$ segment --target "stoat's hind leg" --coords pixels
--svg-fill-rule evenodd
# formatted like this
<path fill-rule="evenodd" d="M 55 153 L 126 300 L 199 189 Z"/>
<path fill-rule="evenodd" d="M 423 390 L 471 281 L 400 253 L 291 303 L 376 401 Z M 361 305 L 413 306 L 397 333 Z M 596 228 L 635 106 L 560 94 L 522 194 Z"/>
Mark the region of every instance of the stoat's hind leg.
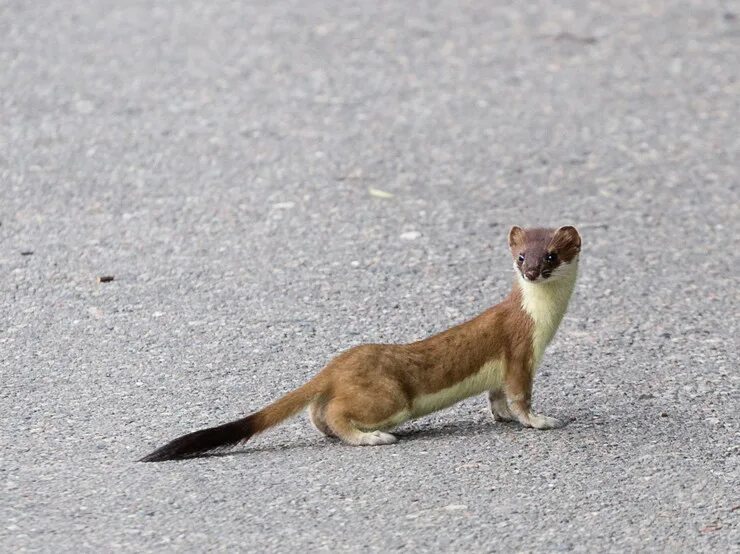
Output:
<path fill-rule="evenodd" d="M 508 421 L 516 421 L 515 417 L 511 412 L 508 405 L 504 391 L 502 389 L 490 390 L 488 395 L 489 401 L 490 409 L 494 419 L 499 422 Z"/>
<path fill-rule="evenodd" d="M 336 435 L 326 422 L 325 417 L 325 411 L 326 405 L 324 404 L 313 403 L 308 407 L 309 418 L 313 426 L 320 432 L 329 437 L 336 437 Z"/>
<path fill-rule="evenodd" d="M 325 415 L 325 421 L 335 435 L 348 444 L 353 445 L 385 445 L 397 442 L 397 437 L 391 434 L 379 430 L 369 431 L 364 431 L 358 428 L 354 422 L 350 412 L 344 409 L 343 403 L 335 401 L 330 401 L 326 408 Z"/>

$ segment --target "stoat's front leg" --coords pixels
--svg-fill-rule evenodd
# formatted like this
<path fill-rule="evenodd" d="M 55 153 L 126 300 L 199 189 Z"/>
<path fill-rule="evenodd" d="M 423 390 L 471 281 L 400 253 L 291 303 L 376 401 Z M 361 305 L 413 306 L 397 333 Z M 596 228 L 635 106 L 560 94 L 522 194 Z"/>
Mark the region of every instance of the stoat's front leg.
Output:
<path fill-rule="evenodd" d="M 510 412 L 518 422 L 524 426 L 543 430 L 561 427 L 563 423 L 555 418 L 534 413 L 531 409 L 532 389 L 534 372 L 522 361 L 516 361 L 507 364 L 504 382 L 504 392 Z"/>
<path fill-rule="evenodd" d="M 488 396 L 490 409 L 493 416 L 496 421 L 516 421 L 516 419 L 510 410 L 503 389 L 493 389 L 495 390 L 490 390 Z"/>

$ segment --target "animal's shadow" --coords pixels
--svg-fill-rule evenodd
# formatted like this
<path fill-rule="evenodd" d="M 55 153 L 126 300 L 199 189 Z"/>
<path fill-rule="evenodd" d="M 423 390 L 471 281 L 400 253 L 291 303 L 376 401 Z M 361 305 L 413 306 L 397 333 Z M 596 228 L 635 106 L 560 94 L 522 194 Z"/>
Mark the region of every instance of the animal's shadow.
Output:
<path fill-rule="evenodd" d="M 430 423 L 415 423 L 403 425 L 391 432 L 399 438 L 400 445 L 407 440 L 414 443 L 428 441 L 444 437 L 463 437 L 487 435 L 495 433 L 497 429 L 508 431 L 522 427 L 516 422 L 495 422 L 487 417 L 474 420 L 462 420 L 440 424 Z M 323 436 L 317 433 L 309 438 L 278 444 L 250 446 L 245 445 L 237 450 L 216 451 L 189 458 L 213 458 L 248 455 L 256 453 L 263 453 L 287 451 L 306 449 L 311 450 L 318 450 L 340 446 L 348 448 L 359 448 L 354 446 L 344 445 L 338 438 Z"/>

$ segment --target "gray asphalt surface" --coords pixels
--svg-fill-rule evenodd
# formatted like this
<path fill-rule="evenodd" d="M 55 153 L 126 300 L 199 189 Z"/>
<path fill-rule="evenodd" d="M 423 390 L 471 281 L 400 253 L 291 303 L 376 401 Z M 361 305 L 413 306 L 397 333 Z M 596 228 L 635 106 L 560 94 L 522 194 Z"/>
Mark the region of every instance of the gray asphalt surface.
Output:
<path fill-rule="evenodd" d="M 0 1 L 0 479 L 0 547 L 1 551 L 413 551 L 442 552 L 575 551 L 736 552 L 740 550 L 738 307 L 740 148 L 740 6 L 735 2 L 222 2 L 30 2 Z M 229 455 L 179 463 L 139 464 L 134 460 L 179 434 L 242 416 L 305 381 L 336 353 L 360 342 L 407 342 L 440 331 L 485 309 L 506 295 L 513 277 L 504 239 L 510 224 L 579 225 L 584 239 L 582 271 L 572 305 L 537 377 L 534 406 L 541 412 L 571 421 L 563 430 L 541 432 L 492 422 L 482 397 L 402 427 L 397 446 L 350 448 L 316 434 L 303 415 Z"/>

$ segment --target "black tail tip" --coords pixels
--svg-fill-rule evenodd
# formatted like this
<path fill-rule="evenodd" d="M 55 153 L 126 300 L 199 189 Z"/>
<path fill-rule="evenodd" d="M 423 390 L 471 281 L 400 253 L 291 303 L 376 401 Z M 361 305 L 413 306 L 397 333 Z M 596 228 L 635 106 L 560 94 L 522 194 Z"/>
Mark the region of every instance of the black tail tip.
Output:
<path fill-rule="evenodd" d="M 169 461 L 173 460 L 184 459 L 182 457 L 175 454 L 168 449 L 169 444 L 165 446 L 160 448 L 137 460 L 139 462 L 156 462 Z"/>
<path fill-rule="evenodd" d="M 183 447 L 181 439 L 186 437 L 181 437 L 157 449 L 137 461 L 142 462 L 157 462 L 178 460 L 185 459 L 197 456 L 198 452 Z"/>
<path fill-rule="evenodd" d="M 248 419 L 245 419 L 198 431 L 177 438 L 140 459 L 139 462 L 158 462 L 188 459 L 201 456 L 207 453 L 232 447 L 241 442 L 246 440 L 251 436 Z"/>

